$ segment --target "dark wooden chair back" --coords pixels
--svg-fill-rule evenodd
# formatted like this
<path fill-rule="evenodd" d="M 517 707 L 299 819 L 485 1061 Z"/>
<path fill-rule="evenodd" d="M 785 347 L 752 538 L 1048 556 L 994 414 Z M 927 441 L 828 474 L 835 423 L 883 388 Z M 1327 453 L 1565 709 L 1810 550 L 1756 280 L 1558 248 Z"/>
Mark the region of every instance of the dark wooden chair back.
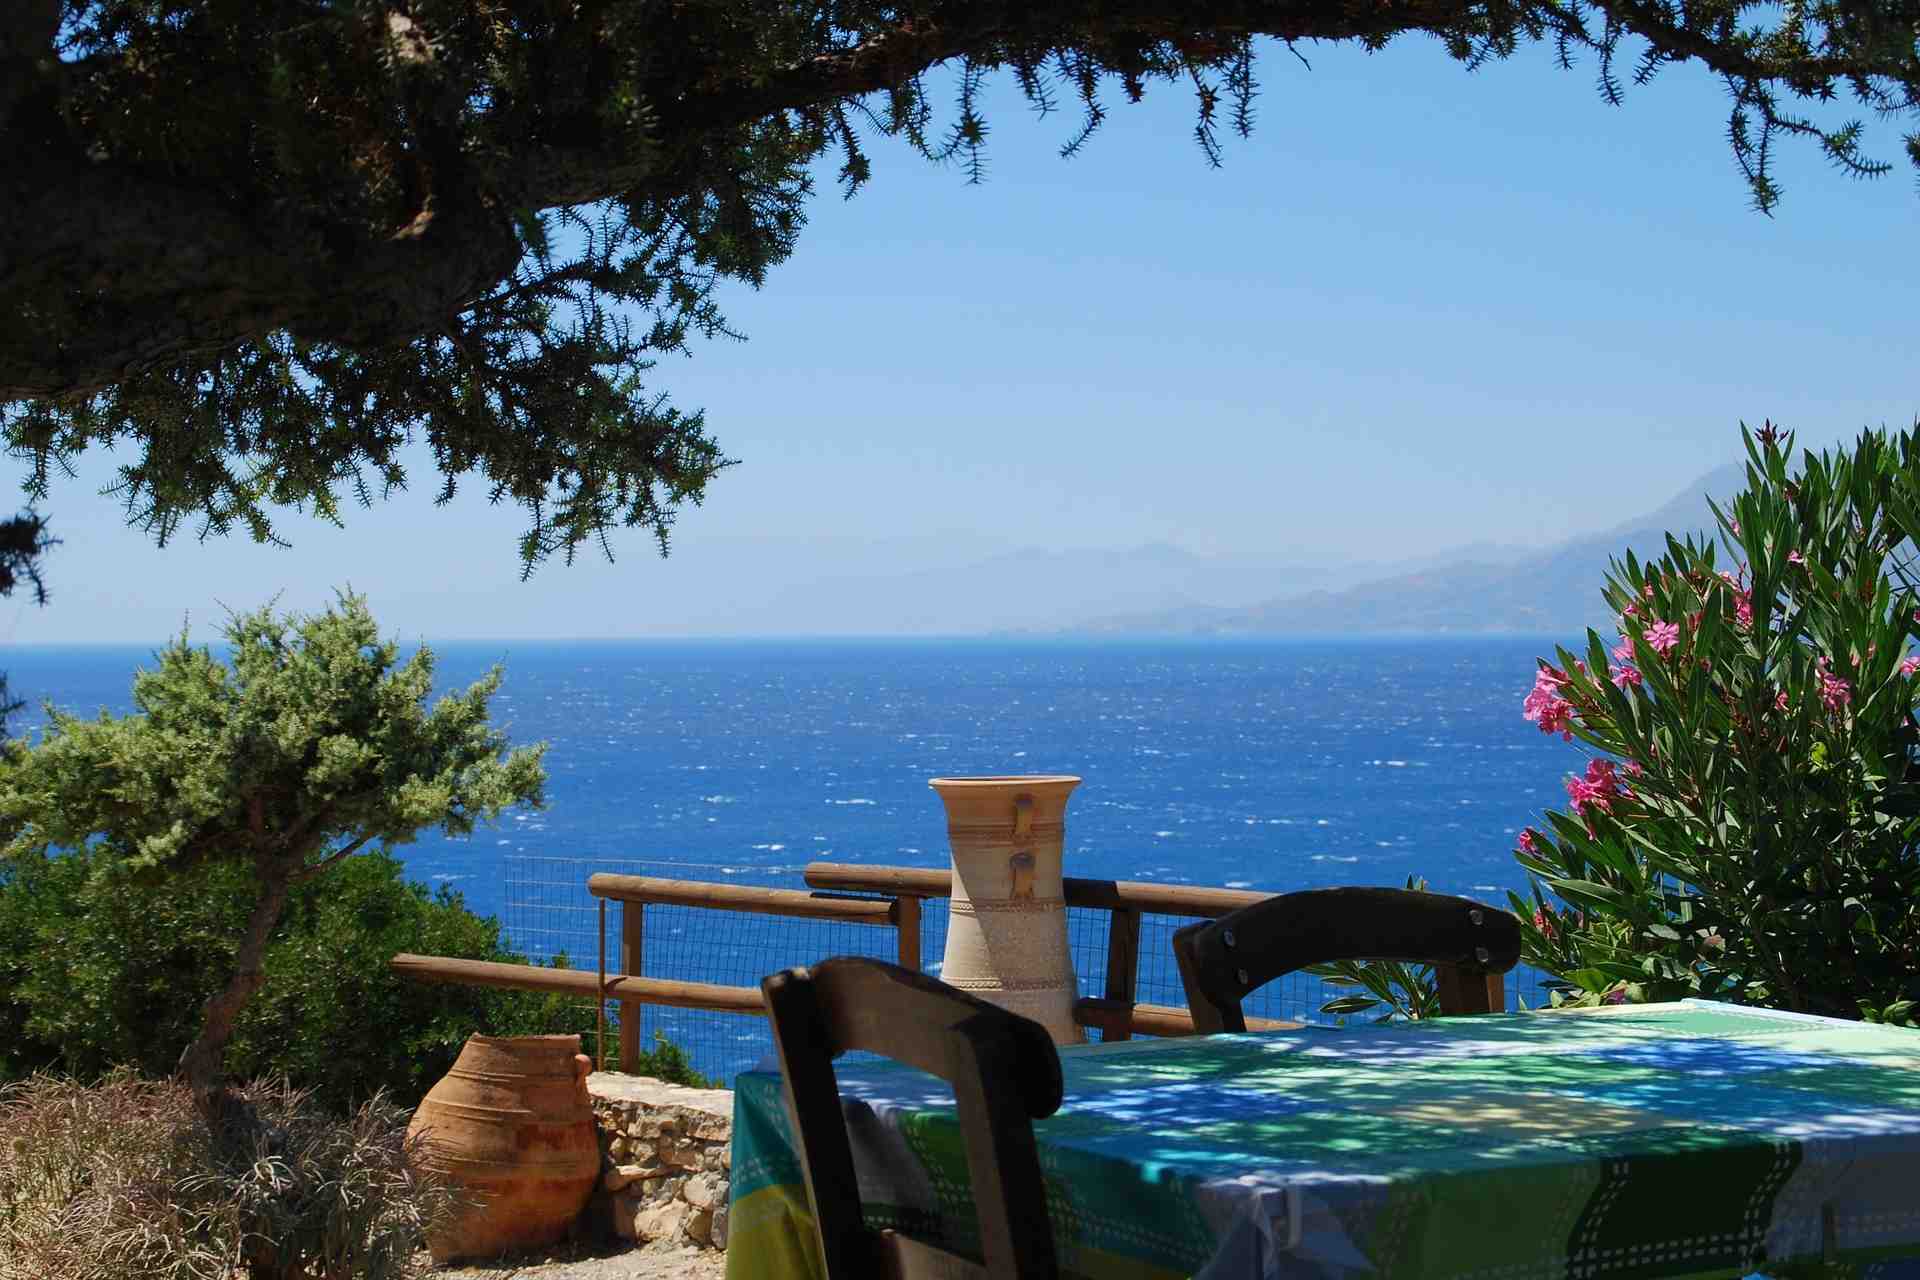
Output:
<path fill-rule="evenodd" d="M 1177 931 L 1172 940 L 1197 1033 L 1246 1030 L 1241 1001 L 1250 992 L 1286 974 L 1314 964 L 1345 960 L 1384 959 L 1433 965 L 1443 1014 L 1485 1013 L 1504 1010 L 1503 975 L 1517 963 L 1520 952 L 1520 923 L 1511 913 L 1469 899 L 1397 888 L 1354 887 L 1302 891 L 1280 895 Z"/>
<path fill-rule="evenodd" d="M 1050 1116 L 1062 1102 L 1062 1076 L 1056 1049 L 1041 1025 L 897 965 L 861 958 L 837 958 L 771 975 L 761 983 L 791 1105 L 828 1280 L 862 1280 L 883 1274 L 917 1280 L 922 1277 L 983 1276 L 1009 1280 L 1052 1280 L 1058 1273 L 1031 1120 Z M 940 1077 L 953 1085 L 978 1217 L 984 1265 L 896 1232 L 869 1230 L 864 1223 L 832 1058 L 852 1049 L 877 1053 Z"/>

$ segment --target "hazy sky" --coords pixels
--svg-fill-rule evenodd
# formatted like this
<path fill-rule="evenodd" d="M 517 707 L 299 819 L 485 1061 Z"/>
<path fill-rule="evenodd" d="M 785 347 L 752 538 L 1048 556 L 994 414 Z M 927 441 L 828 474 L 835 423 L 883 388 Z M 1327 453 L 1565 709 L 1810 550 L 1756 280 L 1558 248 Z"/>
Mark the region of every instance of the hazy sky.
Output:
<path fill-rule="evenodd" d="M 963 563 L 1015 547 L 1088 548 L 1167 542 L 1198 552 L 1261 552 L 1307 559 L 1388 559 L 1470 541 L 1542 544 L 1647 511 L 1737 451 L 1736 422 L 1772 416 L 1820 444 L 1872 425 L 1909 425 L 1920 408 L 1910 360 L 1919 202 L 1910 170 L 1867 184 L 1833 174 L 1810 147 L 1783 146 L 1784 205 L 1772 220 L 1753 213 L 1724 139 L 1725 99 L 1716 82 L 1683 69 L 1607 108 L 1586 65 L 1564 74 L 1538 49 L 1469 75 L 1426 40 L 1370 56 L 1355 48 L 1302 46 L 1311 70 L 1279 51 L 1264 58 L 1257 130 L 1211 171 L 1191 139 L 1192 99 L 1164 89 L 1132 108 L 1114 91 L 1109 125 L 1072 161 L 1055 154 L 1078 117 L 1035 118 L 1009 91 L 998 93 L 984 186 L 877 139 L 874 183 L 849 203 L 825 179 L 797 253 L 760 291 L 729 289 L 725 308 L 747 343 L 710 343 L 654 372 L 682 406 L 704 406 L 721 445 L 739 461 L 679 523 L 675 558 L 663 565 L 637 533 L 618 542 L 619 563 L 550 564 L 522 586 L 514 546 L 522 518 L 473 491 L 441 510 L 424 459 L 413 492 L 334 529 L 290 515 L 281 524 L 294 549 L 183 539 L 161 551 L 124 527 L 103 453 L 58 487 L 47 510 L 64 545 L 49 558 L 53 605 L 0 604 L 0 642 L 147 641 L 272 597 L 307 608 L 347 581 L 369 593 L 382 623 L 406 636 L 612 636 L 694 629 L 720 600 L 765 597 L 816 576 Z M 1882 129 L 1879 152 L 1899 161 L 1897 138 Z"/>

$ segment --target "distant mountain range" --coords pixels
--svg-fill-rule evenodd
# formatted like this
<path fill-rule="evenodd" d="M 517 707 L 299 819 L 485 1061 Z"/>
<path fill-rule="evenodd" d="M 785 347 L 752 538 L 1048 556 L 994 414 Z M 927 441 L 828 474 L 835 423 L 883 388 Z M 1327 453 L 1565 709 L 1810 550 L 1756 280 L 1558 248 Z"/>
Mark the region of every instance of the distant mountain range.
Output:
<path fill-rule="evenodd" d="M 1456 554 L 1443 563 L 1411 568 L 1346 586 L 1330 586 L 1302 591 L 1283 587 L 1261 602 L 1237 609 L 1185 604 L 1163 609 L 1118 612 L 1065 630 L 1083 634 L 1265 635 L 1331 633 L 1580 632 L 1589 626 L 1604 628 L 1613 621 L 1599 595 L 1608 561 L 1630 548 L 1644 558 L 1664 551 L 1666 534 L 1718 532 L 1707 498 L 1722 500 L 1745 488 L 1744 468 L 1734 464 L 1708 473 L 1659 509 L 1604 532 L 1573 539 L 1550 549 L 1497 560 L 1475 550 Z"/>
<path fill-rule="evenodd" d="M 1053 633 L 1121 613 L 1146 616 L 1255 600 L 1274 593 L 1295 594 L 1339 588 L 1397 571 L 1399 565 L 1316 562 L 1309 552 L 1202 556 L 1171 545 L 1153 544 L 1124 549 L 1052 550 L 1026 547 L 972 562 L 901 572 L 826 565 L 789 568 L 783 585 L 696 615 L 683 624 L 689 631 L 725 634 L 922 635 Z"/>
<path fill-rule="evenodd" d="M 1702 531 L 1714 526 L 1704 496 L 1736 493 L 1745 484 L 1742 470 L 1732 466 L 1705 475 L 1660 509 L 1607 530 L 1543 549 L 1481 543 L 1387 562 L 1339 561 L 1315 545 L 1257 553 L 1201 554 L 1163 543 L 1119 549 L 1020 548 L 972 560 L 958 546 L 839 548 L 828 554 L 803 543 L 684 544 L 661 568 L 660 589 L 676 603 L 651 632 L 688 635 L 930 636 L 949 635 L 1261 635 L 1330 633 L 1569 632 L 1609 621 L 1598 597 L 1605 566 L 1628 546 L 1643 553 L 1661 550 L 1666 532 Z"/>

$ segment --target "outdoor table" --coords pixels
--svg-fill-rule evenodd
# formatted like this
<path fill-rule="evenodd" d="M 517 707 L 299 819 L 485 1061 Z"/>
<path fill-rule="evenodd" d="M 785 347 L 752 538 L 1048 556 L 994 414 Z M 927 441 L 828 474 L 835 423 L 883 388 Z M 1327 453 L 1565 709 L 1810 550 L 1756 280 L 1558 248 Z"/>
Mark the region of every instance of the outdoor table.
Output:
<path fill-rule="evenodd" d="M 1476 1280 L 1733 1275 L 1826 1259 L 1870 1265 L 1860 1274 L 1920 1276 L 1920 1031 L 1689 1001 L 1668 1004 L 1063 1047 L 1064 1105 L 1035 1128 L 1059 1260 L 1066 1273 L 1087 1277 L 1472 1277 Z M 944 1082 L 894 1063 L 837 1063 L 867 1220 L 971 1251 L 977 1230 L 953 1103 Z M 821 1275 L 805 1189 L 778 1073 L 756 1070 L 736 1080 L 728 1280 L 793 1280 Z"/>

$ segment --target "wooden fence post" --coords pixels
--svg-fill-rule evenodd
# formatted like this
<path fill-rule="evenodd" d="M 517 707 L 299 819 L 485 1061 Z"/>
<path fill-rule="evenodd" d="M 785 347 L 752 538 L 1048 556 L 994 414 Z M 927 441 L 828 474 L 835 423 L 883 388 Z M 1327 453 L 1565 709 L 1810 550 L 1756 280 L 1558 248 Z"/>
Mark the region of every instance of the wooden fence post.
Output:
<path fill-rule="evenodd" d="M 1131 907 L 1119 907 L 1109 911 L 1109 930 L 1104 995 L 1106 999 L 1120 1001 L 1129 1007 L 1135 1003 L 1137 992 L 1137 969 L 1141 919 L 1141 910 Z M 1102 1030 L 1102 1041 L 1130 1039 L 1130 1026 L 1122 1025 Z"/>
<path fill-rule="evenodd" d="M 628 976 L 641 976 L 643 968 L 644 904 L 632 901 L 623 901 L 621 905 L 621 973 Z M 622 1000 L 619 1006 L 619 1032 L 622 1073 L 635 1074 L 640 1055 L 640 1025 L 642 1005 L 638 1001 Z"/>
<path fill-rule="evenodd" d="M 604 1047 L 606 1012 L 605 986 L 606 976 L 606 899 L 596 899 L 598 921 L 597 941 L 598 947 L 597 960 L 596 1025 L 593 1059 L 595 1072 L 605 1069 Z"/>
<path fill-rule="evenodd" d="M 921 971 L 922 958 L 921 947 L 922 901 L 918 896 L 903 895 L 896 898 L 895 914 L 898 934 L 897 943 L 897 962 L 901 967 L 917 972 Z"/>

